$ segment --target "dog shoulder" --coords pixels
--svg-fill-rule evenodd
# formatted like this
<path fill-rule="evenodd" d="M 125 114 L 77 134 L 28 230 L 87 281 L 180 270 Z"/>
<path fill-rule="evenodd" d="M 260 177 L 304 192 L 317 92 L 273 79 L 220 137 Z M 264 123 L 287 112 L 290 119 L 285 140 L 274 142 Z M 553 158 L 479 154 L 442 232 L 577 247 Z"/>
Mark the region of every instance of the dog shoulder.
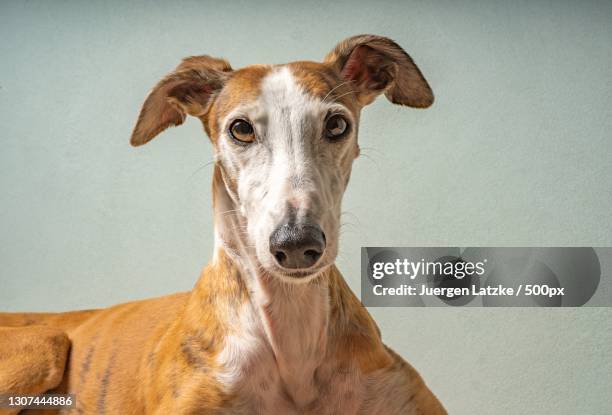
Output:
<path fill-rule="evenodd" d="M 151 351 L 165 332 L 179 316 L 188 296 L 188 292 L 169 296 L 121 304 L 102 310 L 71 333 L 72 347 L 70 358 L 70 369 L 67 386 L 69 392 L 78 395 L 77 408 L 87 413 L 122 412 L 142 410 L 141 382 L 143 370 L 151 356 Z"/>
<path fill-rule="evenodd" d="M 407 413 L 437 415 L 447 415 L 446 411 L 437 398 L 425 383 L 418 372 L 400 356 L 391 349 L 385 345 L 386 350 L 392 358 L 393 364 L 370 374 L 368 381 L 370 386 L 368 399 L 366 401 L 367 413 L 376 414 L 403 414 Z"/>

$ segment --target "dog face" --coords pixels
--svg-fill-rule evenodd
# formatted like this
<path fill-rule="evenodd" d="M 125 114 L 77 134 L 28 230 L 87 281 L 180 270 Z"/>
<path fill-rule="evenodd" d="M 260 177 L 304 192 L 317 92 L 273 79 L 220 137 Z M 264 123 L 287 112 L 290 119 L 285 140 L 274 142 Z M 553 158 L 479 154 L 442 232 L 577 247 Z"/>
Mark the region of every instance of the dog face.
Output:
<path fill-rule="evenodd" d="M 245 221 L 247 244 L 254 247 L 259 264 L 275 275 L 303 281 L 332 263 L 336 257 L 341 200 L 350 175 L 352 162 L 358 155 L 357 132 L 359 107 L 350 96 L 354 93 L 339 76 L 323 64 L 305 63 L 294 63 L 288 65 L 248 68 L 238 71 L 228 81 L 211 107 L 209 123 L 218 126 L 211 134 L 214 138 L 216 159 L 222 170 L 230 191 L 237 203 L 236 207 Z M 249 99 L 245 99 L 243 91 L 248 91 Z"/>
<path fill-rule="evenodd" d="M 342 199 L 350 176 L 352 163 L 359 153 L 357 138 L 360 110 L 383 92 L 393 103 L 425 108 L 433 103 L 433 95 L 427 83 L 409 56 L 396 44 L 387 38 L 365 35 L 347 39 L 336 46 L 323 62 L 295 62 L 283 65 L 255 65 L 234 71 L 225 61 L 204 56 L 187 58 L 154 88 L 145 102 L 132 136 L 132 145 L 142 145 L 169 126 L 181 124 L 187 114 L 200 118 L 214 146 L 217 175 L 231 201 L 228 210 L 239 217 L 241 238 L 249 256 L 256 258 L 256 265 L 270 274 L 291 282 L 308 281 L 334 262 L 337 253 Z"/>

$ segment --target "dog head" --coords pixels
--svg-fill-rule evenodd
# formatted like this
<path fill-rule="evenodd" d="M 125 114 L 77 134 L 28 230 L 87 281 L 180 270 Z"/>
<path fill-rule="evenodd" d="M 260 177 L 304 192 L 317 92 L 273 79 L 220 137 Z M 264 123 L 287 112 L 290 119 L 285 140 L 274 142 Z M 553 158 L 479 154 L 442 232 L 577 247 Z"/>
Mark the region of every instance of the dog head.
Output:
<path fill-rule="evenodd" d="M 280 65 L 253 65 L 234 71 L 226 61 L 206 56 L 189 57 L 155 86 L 145 101 L 131 138 L 131 143 L 136 146 L 143 145 L 170 126 L 182 124 L 187 114 L 199 118 L 213 144 L 216 163 L 215 179 L 224 189 L 230 202 L 223 208 L 234 213 L 240 220 L 240 236 L 260 267 L 268 273 L 288 281 L 308 281 L 334 262 L 338 249 L 341 203 L 351 172 L 352 162 L 359 154 L 357 136 L 361 109 L 382 93 L 394 104 L 423 108 L 432 105 L 433 93 L 420 71 L 406 52 L 389 38 L 362 34 L 342 41 L 320 62 L 296 62 Z M 229 239 L 229 235 L 221 235 L 221 239 Z"/>

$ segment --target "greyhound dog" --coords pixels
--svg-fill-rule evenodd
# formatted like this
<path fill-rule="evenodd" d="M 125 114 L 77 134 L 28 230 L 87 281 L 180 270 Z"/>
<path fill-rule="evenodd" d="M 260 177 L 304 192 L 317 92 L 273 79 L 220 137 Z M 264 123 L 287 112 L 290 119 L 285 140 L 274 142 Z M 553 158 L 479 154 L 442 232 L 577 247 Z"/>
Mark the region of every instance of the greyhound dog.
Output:
<path fill-rule="evenodd" d="M 394 103 L 423 109 L 433 103 L 433 93 L 417 66 L 405 51 L 389 38 L 362 34 L 340 42 L 321 62 L 302 61 L 279 65 L 253 65 L 234 71 L 226 60 L 203 56 L 188 57 L 153 88 L 145 101 L 132 134 L 131 145 L 141 146 L 169 127 L 182 124 L 188 114 L 200 119 L 214 148 L 213 200 L 215 227 L 214 257 L 191 292 L 119 305 L 106 309 L 58 313 L 7 313 L 0 315 L 0 393 L 39 394 L 47 391 L 74 394 L 77 405 L 62 412 L 130 414 L 446 414 L 444 408 L 411 366 L 383 343 L 378 327 L 334 266 L 338 248 L 342 196 L 348 184 L 353 161 L 359 154 L 357 135 L 361 109 L 382 93 Z"/>

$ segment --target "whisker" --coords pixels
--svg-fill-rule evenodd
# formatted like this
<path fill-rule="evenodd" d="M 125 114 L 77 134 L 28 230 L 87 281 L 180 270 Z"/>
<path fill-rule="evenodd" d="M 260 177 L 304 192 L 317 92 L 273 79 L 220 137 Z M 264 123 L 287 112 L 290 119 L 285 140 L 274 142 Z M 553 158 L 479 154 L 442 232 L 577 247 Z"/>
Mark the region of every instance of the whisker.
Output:
<path fill-rule="evenodd" d="M 353 90 L 349 91 L 348 91 L 338 96 L 334 96 L 333 99 L 337 101 L 339 99 L 347 95 L 354 93 L 356 93 L 356 91 L 351 91 Z"/>
<path fill-rule="evenodd" d="M 342 82 L 330 90 L 325 96 L 322 100 L 323 103 L 325 103 L 327 98 L 337 89 L 343 86 L 348 84 L 351 81 L 344 81 L 346 82 Z"/>
<path fill-rule="evenodd" d="M 215 160 L 213 159 L 200 167 L 193 173 L 189 176 L 188 180 L 190 180 L 203 169 L 209 166 L 215 162 Z"/>
<path fill-rule="evenodd" d="M 380 174 L 382 171 L 381 167 L 378 160 L 368 154 L 367 152 L 361 151 L 360 156 L 360 158 L 362 158 L 370 162 L 375 167 L 376 171 Z"/>

